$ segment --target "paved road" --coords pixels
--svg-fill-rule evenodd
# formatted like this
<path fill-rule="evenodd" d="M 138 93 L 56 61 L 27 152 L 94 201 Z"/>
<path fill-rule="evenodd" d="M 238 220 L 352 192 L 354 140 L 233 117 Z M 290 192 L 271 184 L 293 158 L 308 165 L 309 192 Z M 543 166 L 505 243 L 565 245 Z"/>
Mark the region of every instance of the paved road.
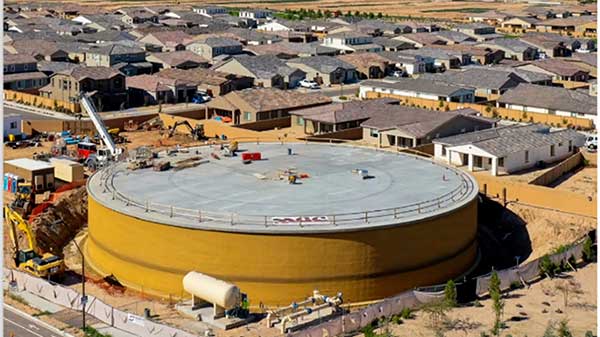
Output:
<path fill-rule="evenodd" d="M 3 323 L 4 336 L 24 337 L 59 337 L 64 335 L 62 333 L 58 333 L 47 328 L 40 324 L 38 320 L 32 317 L 25 317 L 13 311 L 8 309 L 4 305 L 3 316 L 4 314 Z"/>
<path fill-rule="evenodd" d="M 58 118 L 52 116 L 41 114 L 39 114 L 14 108 L 5 106 L 4 104 L 3 109 L 3 113 L 6 114 L 18 114 L 24 117 L 22 118 L 24 119 L 41 120 L 47 120 L 56 119 Z"/>

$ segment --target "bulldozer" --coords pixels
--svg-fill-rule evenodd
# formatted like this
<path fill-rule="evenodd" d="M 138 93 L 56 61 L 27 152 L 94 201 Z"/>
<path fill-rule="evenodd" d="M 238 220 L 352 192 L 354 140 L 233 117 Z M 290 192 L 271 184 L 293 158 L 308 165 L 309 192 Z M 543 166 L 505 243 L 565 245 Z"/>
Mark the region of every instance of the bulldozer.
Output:
<path fill-rule="evenodd" d="M 169 128 L 169 132 L 166 134 L 166 138 L 172 138 L 176 131 L 179 126 L 185 126 L 189 129 L 189 133 L 193 139 L 198 141 L 207 139 L 204 132 L 204 126 L 201 124 L 197 124 L 193 128 L 190 123 L 186 120 L 180 120 L 182 121 L 177 121 L 173 126 Z"/>
<path fill-rule="evenodd" d="M 29 225 L 18 213 L 9 206 L 4 206 L 4 218 L 7 223 L 10 233 L 10 237 L 14 247 L 14 251 L 13 258 L 18 269 L 40 278 L 49 279 L 55 277 L 59 277 L 63 273 L 65 268 L 63 259 L 51 253 L 40 252 L 38 247 L 35 236 Z M 19 238 L 16 230 L 23 232 L 28 242 L 28 248 L 21 249 L 19 246 Z"/>

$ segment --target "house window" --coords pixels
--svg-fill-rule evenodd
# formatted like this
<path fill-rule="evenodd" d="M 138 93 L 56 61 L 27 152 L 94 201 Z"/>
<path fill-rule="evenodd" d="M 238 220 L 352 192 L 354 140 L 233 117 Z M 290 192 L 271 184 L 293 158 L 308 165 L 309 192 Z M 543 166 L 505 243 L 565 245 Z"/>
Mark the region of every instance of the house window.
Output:
<path fill-rule="evenodd" d="M 569 140 L 568 146 L 568 150 L 570 153 L 573 149 L 572 140 Z"/>
<path fill-rule="evenodd" d="M 555 156 L 555 145 L 551 145 L 550 150 L 550 155 L 551 157 Z"/>
<path fill-rule="evenodd" d="M 560 147 L 564 146 L 563 145 L 563 143 L 561 142 L 557 145 Z"/>
<path fill-rule="evenodd" d="M 446 156 L 447 151 L 446 150 L 446 146 L 442 145 L 442 156 Z"/>
<path fill-rule="evenodd" d="M 246 121 L 250 121 L 252 118 L 251 112 L 244 112 L 244 118 Z"/>
<path fill-rule="evenodd" d="M 525 151 L 525 163 L 529 163 L 529 151 Z"/>
<path fill-rule="evenodd" d="M 301 126 L 305 125 L 304 124 L 304 118 L 303 118 L 299 116 L 297 116 L 297 124 Z"/>
<path fill-rule="evenodd" d="M 375 129 L 370 129 L 370 136 L 376 138 L 378 138 L 379 134 L 377 130 Z"/>
<path fill-rule="evenodd" d="M 14 122 L 10 122 L 10 129 L 16 129 L 17 127 L 17 122 L 13 121 Z"/>
<path fill-rule="evenodd" d="M 498 166 L 500 167 L 504 167 L 504 157 L 500 158 L 498 160 Z"/>

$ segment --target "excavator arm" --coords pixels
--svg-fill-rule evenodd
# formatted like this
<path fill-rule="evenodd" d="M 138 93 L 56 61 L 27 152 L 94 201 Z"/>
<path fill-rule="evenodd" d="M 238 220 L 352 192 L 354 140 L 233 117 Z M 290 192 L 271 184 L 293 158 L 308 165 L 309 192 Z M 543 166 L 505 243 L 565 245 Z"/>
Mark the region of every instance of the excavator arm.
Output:
<path fill-rule="evenodd" d="M 13 210 L 8 206 L 4 206 L 4 215 L 5 219 L 8 223 L 9 227 L 11 240 L 17 251 L 19 250 L 17 230 L 23 232 L 26 237 L 28 242 L 29 248 L 35 252 L 38 252 L 37 242 L 34 234 L 31 229 L 29 225 L 17 212 Z"/>

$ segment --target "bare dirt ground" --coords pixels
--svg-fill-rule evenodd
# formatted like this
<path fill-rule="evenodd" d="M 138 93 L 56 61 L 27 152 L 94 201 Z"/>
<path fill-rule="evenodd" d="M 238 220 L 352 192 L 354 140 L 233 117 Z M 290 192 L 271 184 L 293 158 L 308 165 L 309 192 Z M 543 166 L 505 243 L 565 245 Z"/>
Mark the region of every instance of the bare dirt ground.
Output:
<path fill-rule="evenodd" d="M 574 336 L 583 336 L 586 331 L 596 332 L 597 264 L 590 264 L 575 272 L 569 273 L 564 277 L 571 278 L 580 284 L 582 293 L 577 295 L 572 294 L 567 307 L 564 307 L 564 298 L 562 293 L 556 291 L 556 285 L 563 280 L 559 278 L 553 279 L 545 279 L 537 283 L 532 284 L 529 289 L 525 288 L 512 291 L 504 297 L 505 303 L 503 318 L 507 328 L 502 330 L 501 336 L 542 336 L 549 322 L 567 319 L 569 327 Z M 490 299 L 481 300 L 482 307 L 471 306 L 452 309 L 448 314 L 448 318 L 454 326 L 444 331 L 444 336 L 449 337 L 480 336 L 482 332 L 490 334 L 490 330 L 493 325 L 493 312 Z M 434 336 L 435 332 L 430 326 L 430 318 L 422 312 L 417 312 L 414 319 L 405 320 L 402 324 L 389 323 L 388 326 L 394 336 Z"/>
<path fill-rule="evenodd" d="M 390 16 L 421 17 L 440 19 L 453 19 L 464 18 L 472 12 L 483 12 L 489 10 L 498 10 L 513 11 L 528 7 L 527 3 L 510 3 L 475 1 L 462 1 L 458 2 L 448 1 L 412 1 L 402 0 L 398 1 L 390 0 L 348 0 L 344 1 L 328 0 L 292 0 L 270 1 L 242 0 L 234 1 L 210 0 L 205 4 L 216 4 L 236 8 L 266 8 L 279 10 L 290 9 L 317 9 L 334 11 L 339 10 L 345 13 L 351 11 L 372 12 L 376 13 L 381 12 Z M 100 6 L 111 9 L 141 5 L 139 1 L 105 1 L 86 0 L 82 1 L 68 1 L 84 5 Z M 161 1 L 152 0 L 144 1 L 143 5 L 150 6 L 167 6 L 174 7 L 178 5 L 197 5 L 197 0 L 181 0 Z"/>

